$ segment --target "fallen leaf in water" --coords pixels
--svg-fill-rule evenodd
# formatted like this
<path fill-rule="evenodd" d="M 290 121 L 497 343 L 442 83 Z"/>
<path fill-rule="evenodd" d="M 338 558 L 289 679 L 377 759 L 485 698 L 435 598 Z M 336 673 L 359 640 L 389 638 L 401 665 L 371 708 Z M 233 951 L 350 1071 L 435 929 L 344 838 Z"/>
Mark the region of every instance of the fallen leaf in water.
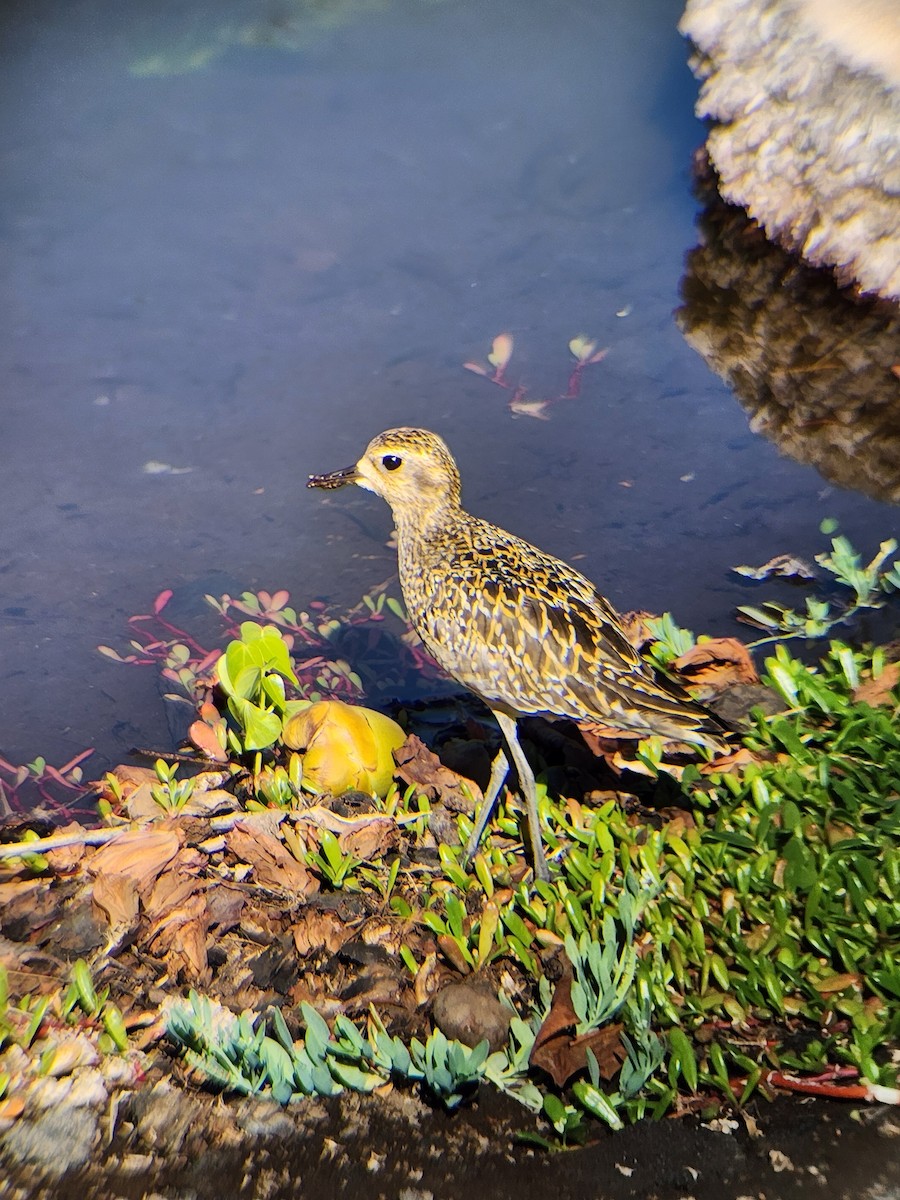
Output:
<path fill-rule="evenodd" d="M 509 409 L 515 415 L 524 415 L 535 419 L 544 420 L 550 420 L 547 410 L 552 402 L 548 399 L 529 400 L 514 397 L 509 403 Z"/>
<path fill-rule="evenodd" d="M 861 683 L 854 689 L 853 696 L 854 701 L 860 703 L 866 703 L 874 707 L 881 705 L 888 705 L 896 703 L 896 698 L 893 694 L 893 690 L 900 684 L 900 662 L 886 664 L 878 677 L 869 679 Z"/>
<path fill-rule="evenodd" d="M 747 647 L 736 638 L 715 638 L 700 642 L 674 661 L 673 666 L 692 685 L 705 685 L 719 690 L 737 683 L 757 683 L 759 678 Z"/>
<path fill-rule="evenodd" d="M 760 567 L 755 568 L 745 565 L 736 566 L 731 568 L 737 574 L 759 581 L 774 577 L 798 578 L 805 580 L 813 580 L 817 578 L 818 573 L 812 565 L 797 557 L 785 554 L 781 554 L 774 557 Z"/>
<path fill-rule="evenodd" d="M 563 1087 L 569 1079 L 588 1066 L 587 1051 L 592 1050 L 602 1078 L 609 1080 L 615 1076 L 625 1058 L 625 1050 L 621 1040 L 622 1024 L 607 1025 L 579 1036 L 574 1033 L 578 1019 L 571 1002 L 572 974 L 566 973 L 557 984 L 549 1013 L 537 1033 L 529 1059 L 530 1065 L 539 1067 L 547 1073 L 558 1087 Z"/>
<path fill-rule="evenodd" d="M 491 352 L 487 356 L 489 363 L 501 373 L 508 364 L 512 355 L 514 344 L 514 337 L 508 333 L 501 333 L 493 339 Z"/>
<path fill-rule="evenodd" d="M 170 464 L 154 460 L 150 460 L 144 463 L 142 469 L 145 474 L 154 475 L 177 475 L 189 473 L 194 469 L 191 467 L 175 467 Z"/>

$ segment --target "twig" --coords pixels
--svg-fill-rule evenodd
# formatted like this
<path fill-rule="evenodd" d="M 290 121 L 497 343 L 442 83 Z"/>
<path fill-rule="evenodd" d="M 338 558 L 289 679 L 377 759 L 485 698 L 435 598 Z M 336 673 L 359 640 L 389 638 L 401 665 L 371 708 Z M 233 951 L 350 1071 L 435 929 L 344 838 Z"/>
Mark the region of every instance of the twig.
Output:
<path fill-rule="evenodd" d="M 148 822 L 129 824 L 109 829 L 82 830 L 65 834 L 54 835 L 31 841 L 0 844 L 0 860 L 24 857 L 34 854 L 41 854 L 75 845 L 96 846 L 108 844 L 126 833 L 149 828 Z M 212 817 L 209 822 L 211 831 L 217 833 L 230 831 L 238 821 L 252 822 L 255 814 L 240 812 L 224 816 Z"/>
<path fill-rule="evenodd" d="M 802 1077 L 772 1069 L 761 1076 L 760 1085 L 801 1094 L 854 1101 L 873 1102 L 900 1106 L 900 1089 L 871 1083 L 863 1080 L 853 1084 L 842 1084 L 835 1081 L 842 1076 L 846 1076 L 850 1069 L 836 1069 L 818 1076 Z M 729 1080 L 733 1091 L 739 1094 L 747 1083 L 746 1079 Z"/>

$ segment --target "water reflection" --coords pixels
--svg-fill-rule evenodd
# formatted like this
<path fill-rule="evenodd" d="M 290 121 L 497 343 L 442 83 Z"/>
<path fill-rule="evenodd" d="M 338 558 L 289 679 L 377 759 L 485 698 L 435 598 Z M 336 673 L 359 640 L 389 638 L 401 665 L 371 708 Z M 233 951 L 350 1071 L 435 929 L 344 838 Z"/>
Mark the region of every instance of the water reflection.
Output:
<path fill-rule="evenodd" d="M 701 244 L 689 254 L 677 319 L 689 343 L 730 387 L 750 416 L 752 429 L 773 441 L 781 451 L 797 461 L 814 466 L 826 480 L 883 501 L 900 502 L 900 313 L 896 305 L 873 299 L 861 299 L 836 285 L 830 272 L 808 268 L 771 243 L 744 211 L 718 200 L 713 181 L 707 178 L 703 191 L 706 207 L 700 219 Z"/>

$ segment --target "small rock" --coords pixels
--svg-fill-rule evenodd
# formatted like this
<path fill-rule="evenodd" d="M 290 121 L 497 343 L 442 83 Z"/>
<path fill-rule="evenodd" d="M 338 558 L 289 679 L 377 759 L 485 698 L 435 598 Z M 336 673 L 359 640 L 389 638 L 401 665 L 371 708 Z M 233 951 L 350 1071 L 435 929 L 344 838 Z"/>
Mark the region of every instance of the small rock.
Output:
<path fill-rule="evenodd" d="M 470 983 L 452 983 L 443 988 L 436 996 L 433 1003 L 433 1016 L 436 1024 L 448 1039 L 457 1040 L 470 1047 L 474 1047 L 486 1038 L 492 1051 L 500 1049 L 507 1041 L 512 1012 L 501 1003 L 489 985 L 483 981 L 477 980 Z"/>
<path fill-rule="evenodd" d="M 87 1163 L 91 1155 L 98 1127 L 98 1116 L 88 1108 L 71 1108 L 67 1106 L 42 1112 L 34 1121 L 21 1119 L 0 1137 L 0 1151 L 13 1162 L 19 1164 L 33 1163 L 46 1174 L 58 1177 Z"/>

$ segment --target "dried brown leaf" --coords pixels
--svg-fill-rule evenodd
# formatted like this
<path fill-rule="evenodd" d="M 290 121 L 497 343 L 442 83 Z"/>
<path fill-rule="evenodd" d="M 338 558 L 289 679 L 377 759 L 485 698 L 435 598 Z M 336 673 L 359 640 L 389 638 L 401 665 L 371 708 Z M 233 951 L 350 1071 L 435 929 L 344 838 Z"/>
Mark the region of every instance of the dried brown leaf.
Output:
<path fill-rule="evenodd" d="M 104 874 L 97 877 L 93 885 L 92 896 L 93 903 L 104 915 L 112 928 L 119 931 L 132 928 L 137 920 L 139 908 L 139 898 L 134 878 L 124 874 Z"/>
<path fill-rule="evenodd" d="M 166 828 L 147 828 L 127 832 L 97 851 L 89 861 L 88 868 L 92 875 L 122 874 L 132 878 L 141 895 L 149 891 L 157 877 L 177 853 L 181 845 L 181 836 L 177 829 L 170 826 Z"/>
<path fill-rule="evenodd" d="M 437 937 L 437 943 L 441 952 L 454 969 L 465 976 L 470 972 L 471 968 L 465 959 L 457 942 L 451 935 L 442 934 Z"/>
<path fill-rule="evenodd" d="M 172 937 L 168 955 L 170 974 L 175 978 L 185 978 L 188 982 L 204 985 L 211 981 L 212 974 L 207 957 L 207 923 L 196 919 L 179 926 Z"/>
<path fill-rule="evenodd" d="M 675 660 L 674 666 L 691 684 L 708 686 L 719 690 L 737 683 L 757 683 L 759 679 L 747 647 L 736 638 L 715 638 L 699 643 Z"/>
<path fill-rule="evenodd" d="M 430 751 L 416 735 L 409 735 L 401 747 L 393 753 L 397 767 L 396 775 L 407 784 L 417 787 L 433 802 L 439 801 L 452 811 L 470 814 L 483 797 L 481 790 L 475 782 L 459 775 L 441 763 L 437 755 Z"/>
<path fill-rule="evenodd" d="M 336 913 L 330 910 L 322 911 L 311 910 L 304 913 L 300 919 L 294 924 L 291 932 L 297 953 L 302 957 L 323 950 L 333 954 L 352 936 L 352 931 Z"/>
<path fill-rule="evenodd" d="M 244 822 L 240 822 L 231 830 L 226 839 L 228 848 L 237 858 L 252 865 L 254 874 L 254 881 L 261 886 L 286 890 L 305 898 L 318 890 L 318 882 L 309 870 L 294 858 L 276 837 L 245 826 Z"/>
<path fill-rule="evenodd" d="M 207 936 L 210 920 L 205 894 L 195 892 L 183 903 L 167 911 L 151 928 L 147 936 L 147 943 L 153 954 L 167 957 L 170 975 L 176 979 L 185 978 L 188 982 L 206 984 L 212 978 L 207 959 Z"/>
<path fill-rule="evenodd" d="M 881 705 L 890 705 L 896 703 L 896 697 L 891 693 L 900 683 L 900 662 L 886 664 L 878 678 L 870 678 L 861 683 L 854 689 L 853 698 L 855 702 L 866 703 L 874 707 Z"/>
<path fill-rule="evenodd" d="M 235 888 L 220 883 L 207 891 L 207 904 L 211 928 L 212 926 L 220 936 L 239 925 L 247 900 L 247 896 Z"/>
<path fill-rule="evenodd" d="M 414 982 L 414 993 L 417 1006 L 421 1007 L 427 1003 L 436 992 L 440 989 L 442 977 L 442 969 L 434 952 L 429 952 L 425 957 L 418 970 Z"/>
<path fill-rule="evenodd" d="M 46 857 L 55 874 L 66 874 L 72 872 L 85 854 L 85 846 L 83 842 L 76 842 L 71 845 L 47 852 Z M 74 821 L 54 831 L 57 835 L 63 836 L 69 834 L 78 835 L 83 832 L 83 827 L 78 821 Z"/>
<path fill-rule="evenodd" d="M 365 862 L 382 855 L 399 841 L 399 832 L 396 824 L 391 818 L 380 816 L 369 819 L 364 824 L 339 836 L 338 840 L 341 851 Z"/>
<path fill-rule="evenodd" d="M 157 880 L 154 886 L 145 899 L 145 909 L 149 918 L 155 920 L 170 910 L 184 904 L 186 900 L 198 890 L 205 889 L 208 885 L 207 881 L 199 879 L 196 874 L 173 870 L 167 870 Z"/>
<path fill-rule="evenodd" d="M 558 1087 L 563 1087 L 569 1079 L 588 1066 L 587 1051 L 591 1050 L 595 1056 L 602 1078 L 609 1080 L 616 1075 L 625 1056 L 621 1035 L 622 1024 L 607 1025 L 580 1036 L 573 1034 L 578 1020 L 571 1001 L 571 975 L 567 973 L 557 984 L 550 1010 L 536 1036 L 529 1062 L 545 1071 Z"/>

